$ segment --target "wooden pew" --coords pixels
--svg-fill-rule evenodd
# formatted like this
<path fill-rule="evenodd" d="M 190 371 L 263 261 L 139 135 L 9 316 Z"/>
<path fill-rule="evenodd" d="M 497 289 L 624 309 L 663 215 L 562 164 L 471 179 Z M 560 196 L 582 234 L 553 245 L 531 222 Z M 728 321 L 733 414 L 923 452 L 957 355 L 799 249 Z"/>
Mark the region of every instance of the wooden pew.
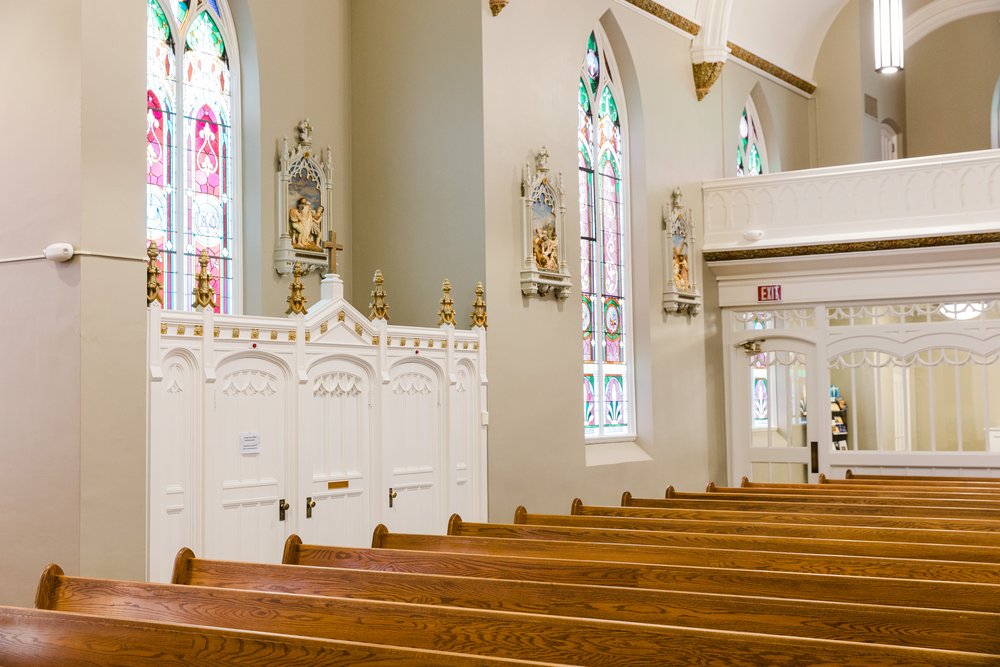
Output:
<path fill-rule="evenodd" d="M 131 620 L 48 610 L 0 607 L 0 663 L 6 667 L 76 666 L 112 665 L 124 667 L 158 665 L 239 665 L 243 666 L 306 665 L 398 665 L 408 667 L 428 667 L 440 665 L 510 665 L 541 664 L 351 642 L 314 639 L 270 633 L 259 633 L 220 628 Z"/>
<path fill-rule="evenodd" d="M 933 488 L 948 487 L 981 490 L 1000 490 L 1000 478 L 991 479 L 985 478 L 968 478 L 944 477 L 937 478 L 925 477 L 890 477 L 847 476 L 843 479 L 830 477 L 825 474 L 819 474 L 819 484 L 877 485 L 889 488 L 896 486 L 906 486 L 920 488 Z"/>
<path fill-rule="evenodd" d="M 661 546 L 615 543 L 573 542 L 550 540 L 408 534 L 390 532 L 383 524 L 375 528 L 372 548 L 520 556 L 543 558 L 697 566 L 719 568 L 833 574 L 848 576 L 880 577 L 994 584 L 1000 584 L 1000 564 L 990 563 L 804 553 L 785 553 L 773 551 Z"/>
<path fill-rule="evenodd" d="M 641 498 L 630 496 L 621 500 L 627 503 L 626 507 L 636 507 L 702 509 L 724 509 L 732 511 L 761 512 L 786 512 L 793 514 L 800 512 L 822 512 L 827 514 L 896 516 L 907 517 L 952 517 L 958 519 L 973 519 L 1000 522 L 1000 510 L 962 507 L 945 507 L 938 504 L 930 505 L 921 503 L 911 504 L 872 502 L 867 498 L 818 498 L 814 496 L 772 496 L 711 493 L 679 493 L 669 486 L 667 498 Z M 910 501 L 904 497 L 901 501 Z"/>
<path fill-rule="evenodd" d="M 797 600 L 646 589 L 392 572 L 218 561 L 195 558 L 193 552 L 183 548 L 175 563 L 174 582 L 179 584 L 440 605 L 668 625 L 912 646 L 1000 654 L 1000 614 L 804 600 Z"/>
<path fill-rule="evenodd" d="M 488 578 L 713 593 L 865 603 L 876 600 L 882 605 L 994 612 L 1000 608 L 1000 585 L 877 577 L 854 577 L 839 575 L 664 565 L 627 562 L 607 562 L 516 556 L 339 547 L 305 544 L 294 535 L 287 540 L 283 560 L 286 564 Z"/>
<path fill-rule="evenodd" d="M 972 488 L 958 489 L 951 487 L 915 488 L 911 486 L 856 485 L 852 486 L 823 484 L 784 484 L 764 482 L 751 482 L 744 477 L 740 487 L 719 487 L 711 482 L 705 490 L 726 493 L 778 493 L 797 494 L 802 493 L 873 498 L 913 498 L 937 500 L 942 499 L 967 502 L 978 501 L 992 504 L 987 506 L 1000 506 L 1000 498 L 993 489 L 984 490 Z"/>
<path fill-rule="evenodd" d="M 845 476 L 848 479 L 882 480 L 943 481 L 976 482 L 991 482 L 1000 483 L 1000 478 L 992 477 L 975 477 L 953 476 L 921 476 L 899 475 L 857 474 L 853 473 L 852 469 L 847 469 Z"/>
<path fill-rule="evenodd" d="M 827 477 L 821 474 L 818 483 L 825 485 L 856 486 L 865 487 L 878 487 L 888 489 L 901 488 L 899 487 L 923 490 L 941 490 L 945 489 L 952 490 L 958 489 L 978 493 L 1000 493 L 1000 482 L 988 482 L 982 481 L 968 482 L 926 480 L 919 480 L 909 481 L 901 479 L 881 480 L 851 478 L 847 479 L 838 479 Z"/>
<path fill-rule="evenodd" d="M 714 502 L 729 501 L 765 506 L 776 502 L 801 508 L 806 505 L 823 506 L 825 511 L 835 508 L 839 511 L 849 513 L 880 514 L 987 519 L 1000 520 L 1000 504 L 977 501 L 959 501 L 951 499 L 879 498 L 844 496 L 833 496 L 805 493 L 766 493 L 750 490 L 728 492 L 720 490 L 702 493 L 692 492 L 678 492 L 669 487 L 666 499 L 676 501 L 690 501 L 686 506 L 695 507 L 710 507 Z M 907 512 L 896 508 L 908 508 Z"/>
<path fill-rule="evenodd" d="M 745 517 L 743 521 L 725 521 L 643 518 L 633 518 L 622 516 L 601 516 L 580 514 L 576 511 L 583 503 L 576 498 L 570 515 L 531 514 L 523 506 L 516 509 L 513 523 L 521 525 L 580 527 L 634 531 L 661 531 L 680 533 L 794 538 L 800 542 L 789 543 L 787 550 L 793 551 L 818 540 L 821 544 L 827 541 L 894 542 L 906 542 L 948 545 L 949 553 L 942 552 L 939 559 L 975 560 L 971 552 L 955 545 L 982 546 L 1000 549 L 1000 533 L 950 530 L 918 530 L 899 528 L 858 527 L 834 525 L 817 525 L 768 522 L 755 523 Z M 449 529 L 449 534 L 473 534 L 469 532 L 453 533 Z M 840 550 L 824 553 L 845 553 Z M 462 529 L 467 530 L 468 523 Z"/>
<path fill-rule="evenodd" d="M 104 616 L 227 627 L 357 641 L 391 640 L 393 644 L 425 649 L 583 665 L 612 665 L 687 664 L 725 659 L 728 664 L 748 663 L 763 656 L 786 663 L 814 659 L 817 654 L 832 656 L 845 663 L 896 665 L 902 660 L 937 665 L 986 664 L 989 654 L 714 630 L 460 608 L 251 591 L 65 577 L 61 574 L 48 578 L 52 585 L 46 596 L 54 608 Z"/>
<path fill-rule="evenodd" d="M 1000 532 L 1000 522 L 986 519 L 961 519 L 915 516 L 896 516 L 860 514 L 829 513 L 821 506 L 814 506 L 798 513 L 766 511 L 749 511 L 717 509 L 683 509 L 668 505 L 662 507 L 654 506 L 632 505 L 633 499 L 631 492 L 624 492 L 621 506 L 607 506 L 573 505 L 572 513 L 582 515 L 659 518 L 678 520 L 698 521 L 787 523 L 797 525 L 806 524 L 817 525 L 887 527 L 941 530 L 964 530 L 976 532 Z M 634 499 L 640 503 L 646 499 Z M 653 499 L 654 504 L 661 499 Z"/>

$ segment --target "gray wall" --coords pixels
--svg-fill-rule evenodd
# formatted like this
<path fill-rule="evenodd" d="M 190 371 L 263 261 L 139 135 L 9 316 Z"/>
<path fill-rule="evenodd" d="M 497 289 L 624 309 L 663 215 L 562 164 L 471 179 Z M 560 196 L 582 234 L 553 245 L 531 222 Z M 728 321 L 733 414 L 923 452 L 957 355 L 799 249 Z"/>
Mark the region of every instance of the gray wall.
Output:
<path fill-rule="evenodd" d="M 481 4 L 464 0 L 422 0 L 418 2 L 369 0 L 351 3 L 351 69 L 353 224 L 354 304 L 366 314 L 373 273 L 380 267 L 385 275 L 392 323 L 435 326 L 443 278 L 450 278 L 462 326 L 467 326 L 475 282 L 484 280 L 485 232 L 483 222 L 484 179 L 482 46 L 480 22 Z"/>

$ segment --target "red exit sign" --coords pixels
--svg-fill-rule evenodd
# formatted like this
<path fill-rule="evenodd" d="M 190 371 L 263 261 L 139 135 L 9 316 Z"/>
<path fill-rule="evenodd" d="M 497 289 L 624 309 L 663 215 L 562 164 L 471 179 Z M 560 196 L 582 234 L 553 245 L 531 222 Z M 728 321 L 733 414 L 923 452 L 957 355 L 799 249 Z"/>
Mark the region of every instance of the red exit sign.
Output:
<path fill-rule="evenodd" d="M 759 285 L 757 288 L 757 298 L 758 302 L 781 302 L 781 285 Z"/>

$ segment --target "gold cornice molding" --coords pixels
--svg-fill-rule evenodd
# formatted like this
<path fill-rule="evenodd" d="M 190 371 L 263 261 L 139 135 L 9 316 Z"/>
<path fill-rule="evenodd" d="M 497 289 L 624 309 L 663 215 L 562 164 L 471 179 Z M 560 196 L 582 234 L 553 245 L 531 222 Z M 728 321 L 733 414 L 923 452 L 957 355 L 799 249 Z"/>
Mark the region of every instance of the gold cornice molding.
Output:
<path fill-rule="evenodd" d="M 816 89 L 815 85 L 799 77 L 771 62 L 731 42 L 726 43 L 733 57 L 761 70 L 785 83 L 810 95 L 814 93 Z"/>
<path fill-rule="evenodd" d="M 740 249 L 719 251 L 705 251 L 702 256 L 706 262 L 767 259 L 847 253 L 900 250 L 989 243 L 1000 243 L 1000 232 L 977 233 L 863 241 L 811 245 Z"/>
<path fill-rule="evenodd" d="M 815 85 L 750 51 L 731 42 L 726 43 L 731 52 L 731 56 L 750 65 L 811 96 L 817 90 Z M 693 21 L 664 7 L 653 0 L 622 0 L 625 2 L 693 36 L 699 35 L 700 26 Z"/>
<path fill-rule="evenodd" d="M 624 1 L 653 16 L 695 37 L 699 33 L 700 27 L 698 24 L 664 7 L 653 0 L 624 0 Z"/>

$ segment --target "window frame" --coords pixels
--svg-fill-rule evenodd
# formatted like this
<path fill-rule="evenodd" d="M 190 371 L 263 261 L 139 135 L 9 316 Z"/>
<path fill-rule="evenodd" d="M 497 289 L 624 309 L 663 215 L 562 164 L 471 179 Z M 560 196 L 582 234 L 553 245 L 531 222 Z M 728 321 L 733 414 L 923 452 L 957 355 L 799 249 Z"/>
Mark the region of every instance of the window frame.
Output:
<path fill-rule="evenodd" d="M 598 204 L 600 200 L 600 157 L 596 143 L 600 103 L 605 88 L 610 88 L 618 113 L 621 141 L 620 161 L 621 197 L 619 203 L 621 238 L 620 246 L 622 289 L 621 298 L 622 302 L 621 333 L 625 347 L 622 364 L 626 370 L 624 387 L 626 408 L 627 429 L 625 433 L 605 434 L 603 422 L 604 403 L 604 351 L 603 346 L 604 324 L 603 303 L 594 303 L 594 317 L 601 316 L 600 329 L 594 324 L 595 339 L 599 332 L 601 340 L 594 343 L 595 361 L 583 362 L 584 368 L 589 363 L 596 365 L 595 392 L 595 408 L 598 412 L 598 434 L 588 434 L 584 425 L 584 444 L 635 442 L 638 437 L 636 420 L 634 307 L 631 237 L 630 139 L 625 95 L 621 85 L 621 78 L 614 53 L 601 26 L 597 25 L 593 30 L 601 71 L 597 93 L 589 90 L 585 76 L 586 60 L 581 65 L 578 78 L 582 80 L 590 101 L 595 143 L 591 144 L 593 162 L 591 166 L 594 179 L 593 200 L 589 202 L 594 214 L 596 240 L 592 242 L 596 252 L 590 256 L 594 265 L 603 265 L 604 249 L 603 242 L 596 242 L 603 238 L 603 217 Z M 592 293 L 599 297 L 603 294 L 592 284 Z M 603 285 L 603 271 L 595 271 L 595 282 L 599 274 Z M 577 135 L 579 151 L 579 125 Z M 581 300 L 584 295 L 581 283 Z"/>
<path fill-rule="evenodd" d="M 236 27 L 227 0 L 191 0 L 184 18 L 179 24 L 168 0 L 147 0 L 157 4 L 167 20 L 174 43 L 174 64 L 177 75 L 175 79 L 174 141 L 173 152 L 174 175 L 172 199 L 173 216 L 169 222 L 168 236 L 181 245 L 186 223 L 187 209 L 185 186 L 187 172 L 186 157 L 186 128 L 184 66 L 187 37 L 197 17 L 203 12 L 208 12 L 222 36 L 228 58 L 230 94 L 230 139 L 229 143 L 231 184 L 230 223 L 232 230 L 232 245 L 230 255 L 232 284 L 228 311 L 219 311 L 228 314 L 242 314 L 244 293 L 243 284 L 245 251 L 244 247 L 242 169 L 243 148 L 242 141 L 242 98 L 240 53 Z M 191 311 L 193 280 L 185 285 L 184 268 L 185 256 L 182 248 L 175 249 L 175 290 L 173 311 Z"/>

